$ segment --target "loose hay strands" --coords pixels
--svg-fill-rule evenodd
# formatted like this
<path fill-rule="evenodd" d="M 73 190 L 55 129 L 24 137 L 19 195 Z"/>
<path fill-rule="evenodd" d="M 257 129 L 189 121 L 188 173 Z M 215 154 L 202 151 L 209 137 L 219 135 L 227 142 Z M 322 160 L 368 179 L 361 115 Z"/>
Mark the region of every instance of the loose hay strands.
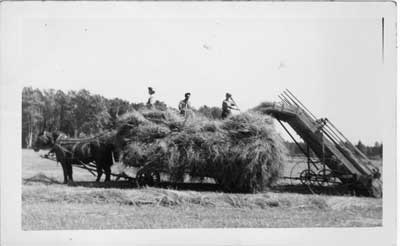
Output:
<path fill-rule="evenodd" d="M 160 111 L 156 110 L 148 110 L 141 112 L 133 111 L 120 118 L 116 139 L 119 147 L 123 153 L 123 162 L 130 166 L 141 167 L 147 164 L 160 171 L 169 173 L 173 181 L 183 181 L 185 173 L 195 177 L 212 177 L 227 191 L 238 192 L 250 192 L 262 190 L 275 182 L 280 173 L 285 156 L 285 149 L 282 139 L 276 131 L 270 117 L 254 112 L 248 112 L 239 114 L 222 121 L 210 120 L 202 116 L 194 114 L 186 120 L 173 110 Z"/>

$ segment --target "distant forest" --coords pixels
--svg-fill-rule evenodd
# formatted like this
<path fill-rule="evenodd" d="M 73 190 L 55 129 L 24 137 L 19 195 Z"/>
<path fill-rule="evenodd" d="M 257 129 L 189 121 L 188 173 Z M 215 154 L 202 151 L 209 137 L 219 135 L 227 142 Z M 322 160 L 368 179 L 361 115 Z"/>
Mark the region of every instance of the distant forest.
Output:
<path fill-rule="evenodd" d="M 31 87 L 25 87 L 22 92 L 22 148 L 30 148 L 34 137 L 44 130 L 51 131 L 57 130 L 63 132 L 72 137 L 90 136 L 115 127 L 118 117 L 131 110 L 139 110 L 145 108 L 145 103 L 133 103 L 117 98 L 109 99 L 97 94 L 92 94 L 88 91 L 83 89 L 78 91 L 69 91 L 65 93 L 61 90 L 50 89 L 46 90 L 35 89 Z M 382 158 L 382 144 L 377 142 L 372 146 L 366 146 L 360 140 L 356 145 L 361 151 L 371 158 Z M 220 119 L 222 110 L 218 107 L 210 107 L 205 105 L 197 109 L 193 109 L 197 112 L 209 118 L 216 119 Z M 301 149 L 294 143 L 290 142 L 285 142 L 290 155 L 302 155 Z M 167 109 L 167 105 L 163 102 L 155 101 L 155 107 L 161 110 Z M 306 148 L 304 143 L 300 143 L 304 150 Z"/>
<path fill-rule="evenodd" d="M 359 143 L 355 144 L 355 146 L 368 157 L 371 159 L 380 159 L 382 158 L 383 148 L 383 144 L 378 142 L 374 142 L 376 143 L 372 146 L 369 146 L 365 145 L 360 141 L 357 142 Z M 292 142 L 285 141 L 285 144 L 287 148 L 290 155 L 304 155 L 302 151 L 306 151 L 307 150 L 307 146 L 304 142 L 300 142 L 299 145 L 300 145 L 299 147 L 296 143 Z M 311 155 L 313 154 L 312 152 Z"/>

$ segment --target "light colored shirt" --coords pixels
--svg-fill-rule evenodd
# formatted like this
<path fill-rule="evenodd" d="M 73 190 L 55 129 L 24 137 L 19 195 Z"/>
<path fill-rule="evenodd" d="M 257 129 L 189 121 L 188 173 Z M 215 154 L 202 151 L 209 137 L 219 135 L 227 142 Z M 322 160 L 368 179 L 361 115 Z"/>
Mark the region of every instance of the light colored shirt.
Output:
<path fill-rule="evenodd" d="M 181 101 L 180 102 L 178 106 L 178 109 L 182 112 L 183 112 L 191 108 L 189 100 L 186 101 L 185 99 Z"/>
<path fill-rule="evenodd" d="M 235 108 L 236 105 L 228 99 L 225 99 L 222 104 L 222 111 L 230 112 L 231 110 L 231 109 Z"/>

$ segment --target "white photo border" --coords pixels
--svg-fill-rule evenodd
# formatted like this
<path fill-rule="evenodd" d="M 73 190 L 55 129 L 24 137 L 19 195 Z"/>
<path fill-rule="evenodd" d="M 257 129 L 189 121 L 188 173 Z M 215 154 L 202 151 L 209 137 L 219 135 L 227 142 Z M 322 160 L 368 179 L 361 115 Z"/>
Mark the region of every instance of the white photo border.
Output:
<path fill-rule="evenodd" d="M 8 245 L 125 245 L 129 244 L 164 245 L 307 245 L 395 245 L 396 213 L 396 154 L 396 119 L 397 65 L 396 42 L 397 2 L 384 2 L 116 2 L 112 1 L 108 2 L 6 2 L 0 2 L 0 113 L 1 215 L 1 244 Z M 21 101 L 22 81 L 15 81 L 12 76 L 18 72 L 18 63 L 22 58 L 18 51 L 18 43 L 21 36 L 21 23 L 27 19 L 42 18 L 124 18 L 140 17 L 147 18 L 168 17 L 172 18 L 189 17 L 211 17 L 216 15 L 228 17 L 251 18 L 259 17 L 276 18 L 385 18 L 386 31 L 385 46 L 385 78 L 382 84 L 385 88 L 386 106 L 383 141 L 384 145 L 383 162 L 383 226 L 370 228 L 302 228 L 197 229 L 105 230 L 45 231 L 22 231 L 21 224 Z"/>

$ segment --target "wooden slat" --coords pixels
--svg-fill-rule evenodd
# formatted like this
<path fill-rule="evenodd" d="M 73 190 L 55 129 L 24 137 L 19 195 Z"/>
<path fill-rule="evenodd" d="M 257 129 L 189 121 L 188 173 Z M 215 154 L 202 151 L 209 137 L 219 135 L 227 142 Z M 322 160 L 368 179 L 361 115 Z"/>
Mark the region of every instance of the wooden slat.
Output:
<path fill-rule="evenodd" d="M 303 132 L 308 132 L 308 134 L 312 135 L 319 131 L 319 130 L 314 121 L 308 115 L 304 113 L 296 107 L 288 105 L 274 105 L 268 111 L 280 120 L 287 122 L 303 139 L 305 142 L 310 143 L 310 147 L 312 144 L 314 148 L 318 148 L 322 149 L 322 146 L 314 146 L 317 141 L 317 137 L 313 137 L 314 139 L 313 141 L 306 136 Z M 324 138 L 324 143 L 326 148 L 342 162 L 349 172 L 356 175 L 362 175 L 366 173 L 359 167 L 355 167 L 353 163 L 348 160 L 334 145 L 330 140 Z M 322 155 L 318 157 L 322 160 Z"/>

